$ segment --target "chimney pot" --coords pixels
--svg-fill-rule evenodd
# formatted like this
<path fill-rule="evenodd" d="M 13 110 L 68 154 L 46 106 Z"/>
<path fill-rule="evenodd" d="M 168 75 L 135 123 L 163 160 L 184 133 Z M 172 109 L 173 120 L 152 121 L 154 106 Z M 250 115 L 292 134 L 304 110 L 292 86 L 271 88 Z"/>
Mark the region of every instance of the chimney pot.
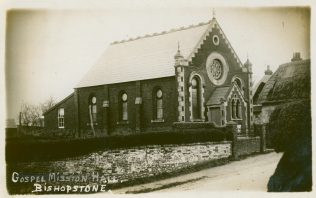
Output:
<path fill-rule="evenodd" d="M 297 61 L 298 61 L 302 60 L 300 54 L 300 52 L 297 52 L 293 53 L 293 58 L 291 60 L 292 62 Z"/>

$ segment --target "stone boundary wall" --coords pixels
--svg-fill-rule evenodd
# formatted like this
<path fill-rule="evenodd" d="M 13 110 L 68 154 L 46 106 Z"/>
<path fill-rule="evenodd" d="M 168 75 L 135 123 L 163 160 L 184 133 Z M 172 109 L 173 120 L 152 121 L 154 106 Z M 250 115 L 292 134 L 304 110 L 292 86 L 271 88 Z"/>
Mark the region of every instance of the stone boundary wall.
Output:
<path fill-rule="evenodd" d="M 233 151 L 236 153 L 236 156 L 248 155 L 254 153 L 258 153 L 262 150 L 259 149 L 261 148 L 260 145 L 261 145 L 260 138 L 259 136 L 255 137 L 238 137 L 236 143 L 235 142 L 236 146 L 235 149 L 237 150 Z"/>
<path fill-rule="evenodd" d="M 108 178 L 108 183 L 119 183 L 139 178 L 143 178 L 164 173 L 169 173 L 183 168 L 188 167 L 205 162 L 218 159 L 227 158 L 231 156 L 231 142 L 227 141 L 220 142 L 210 142 L 175 145 L 156 145 L 136 147 L 125 149 L 117 149 L 98 152 L 73 160 L 52 162 L 51 166 L 55 167 L 59 171 L 71 173 L 85 173 L 98 172 L 99 175 Z"/>

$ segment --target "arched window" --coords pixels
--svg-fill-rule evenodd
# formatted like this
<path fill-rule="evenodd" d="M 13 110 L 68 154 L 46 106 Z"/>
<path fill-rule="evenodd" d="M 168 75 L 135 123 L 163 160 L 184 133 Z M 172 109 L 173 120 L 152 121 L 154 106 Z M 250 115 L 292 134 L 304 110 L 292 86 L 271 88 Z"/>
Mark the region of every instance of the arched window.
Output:
<path fill-rule="evenodd" d="M 64 108 L 59 108 L 58 111 L 58 128 L 64 128 Z"/>
<path fill-rule="evenodd" d="M 241 100 L 237 99 L 236 106 L 236 118 L 240 119 L 241 117 L 241 106 L 240 101 Z"/>
<path fill-rule="evenodd" d="M 231 104 L 232 102 L 231 106 L 231 110 L 232 118 L 235 119 L 236 119 L 236 103 L 235 99 L 232 99 Z"/>
<path fill-rule="evenodd" d="M 193 119 L 201 119 L 201 86 L 200 79 L 196 76 L 192 78 L 191 83 L 191 95 Z"/>
<path fill-rule="evenodd" d="M 163 119 L 163 93 L 161 89 L 157 89 L 155 92 L 155 119 L 159 120 Z"/>
<path fill-rule="evenodd" d="M 126 93 L 122 93 L 121 96 L 120 101 L 121 101 L 120 105 L 121 103 L 121 120 L 123 121 L 127 121 L 128 119 L 128 110 L 127 101 L 128 97 Z"/>
<path fill-rule="evenodd" d="M 242 90 L 242 83 L 240 79 L 239 78 L 235 78 L 234 82 L 236 83 L 238 87 Z"/>
<path fill-rule="evenodd" d="M 237 97 L 235 94 L 231 101 L 231 111 L 232 119 L 241 119 L 241 114 L 242 114 L 241 110 L 242 111 L 240 99 L 238 98 Z"/>
<path fill-rule="evenodd" d="M 89 101 L 89 113 L 90 121 L 95 122 L 97 122 L 97 98 L 93 95 L 91 95 Z"/>

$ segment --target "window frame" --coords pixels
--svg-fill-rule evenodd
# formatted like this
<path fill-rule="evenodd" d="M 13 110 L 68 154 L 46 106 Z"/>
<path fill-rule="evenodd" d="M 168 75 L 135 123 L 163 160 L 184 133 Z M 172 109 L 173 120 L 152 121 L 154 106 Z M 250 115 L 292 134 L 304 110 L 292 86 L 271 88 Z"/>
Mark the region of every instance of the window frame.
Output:
<path fill-rule="evenodd" d="M 120 122 L 128 122 L 128 95 L 128 94 L 124 91 L 120 93 L 119 98 L 120 96 L 119 100 L 120 102 L 119 101 L 120 109 L 120 114 L 119 118 Z M 124 95 L 126 95 L 126 99 L 123 98 Z M 124 110 L 125 108 L 125 112 Z M 126 119 L 125 117 L 126 115 Z"/>
<path fill-rule="evenodd" d="M 192 112 L 192 117 L 193 121 L 197 121 L 201 120 L 203 116 L 202 115 L 202 88 L 201 84 L 202 84 L 200 76 L 194 75 L 190 81 L 191 85 L 191 96 L 190 94 L 191 100 Z M 195 108 L 194 99 L 194 94 L 196 94 L 196 106 Z M 193 79 L 194 80 L 196 81 L 196 85 L 194 87 L 193 83 Z M 197 117 L 195 117 L 196 115 L 197 113 Z M 194 91 L 195 90 L 197 91 Z M 195 112 L 196 111 L 198 112 Z"/>
<path fill-rule="evenodd" d="M 231 120 L 242 120 L 242 107 L 241 102 L 242 102 L 240 98 L 238 98 L 236 94 L 235 94 L 231 100 L 231 105 L 230 109 L 231 115 Z"/>
<path fill-rule="evenodd" d="M 58 113 L 57 111 L 58 115 L 57 117 L 58 121 L 58 128 L 63 129 L 65 128 L 65 109 L 63 107 L 59 107 L 61 108 L 58 108 Z M 61 112 L 59 111 L 64 110 L 62 111 L 63 113 L 61 116 Z"/>
<path fill-rule="evenodd" d="M 164 93 L 161 87 L 157 87 L 153 89 L 153 95 L 152 93 L 153 103 L 153 112 L 152 116 L 153 116 L 152 122 L 163 122 L 164 120 Z M 158 92 L 160 91 L 161 92 L 161 96 L 158 96 Z M 159 117 L 159 112 L 161 112 L 160 115 Z M 160 105 L 159 103 L 160 101 Z"/>
<path fill-rule="evenodd" d="M 91 123 L 90 116 L 90 112 L 91 110 L 91 115 L 92 121 L 93 123 L 97 123 L 98 117 L 98 110 L 97 106 L 98 100 L 96 96 L 94 95 L 96 94 L 90 94 L 88 103 L 88 107 L 89 111 L 88 110 L 89 115 L 89 119 Z"/>

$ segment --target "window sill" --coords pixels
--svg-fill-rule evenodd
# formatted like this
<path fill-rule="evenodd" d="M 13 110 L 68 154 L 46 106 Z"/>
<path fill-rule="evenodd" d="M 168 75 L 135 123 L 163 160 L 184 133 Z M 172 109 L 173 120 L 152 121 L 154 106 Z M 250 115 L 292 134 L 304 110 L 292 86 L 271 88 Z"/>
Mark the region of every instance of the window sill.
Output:
<path fill-rule="evenodd" d="M 93 123 L 93 125 L 97 126 L 99 124 L 97 123 Z M 87 123 L 87 126 L 91 126 L 91 123 Z"/>
<path fill-rule="evenodd" d="M 129 121 L 120 121 L 115 124 L 119 125 L 125 125 L 129 124 Z"/>
<path fill-rule="evenodd" d="M 204 122 L 204 120 L 202 119 L 195 119 L 191 120 L 191 122 Z"/>
<path fill-rule="evenodd" d="M 243 119 L 239 118 L 231 118 L 231 120 L 240 121 L 244 120 Z"/>
<path fill-rule="evenodd" d="M 66 127 L 57 127 L 60 129 L 64 129 Z"/>
<path fill-rule="evenodd" d="M 161 123 L 165 122 L 164 119 L 154 119 L 156 120 L 151 120 L 151 123 Z"/>

